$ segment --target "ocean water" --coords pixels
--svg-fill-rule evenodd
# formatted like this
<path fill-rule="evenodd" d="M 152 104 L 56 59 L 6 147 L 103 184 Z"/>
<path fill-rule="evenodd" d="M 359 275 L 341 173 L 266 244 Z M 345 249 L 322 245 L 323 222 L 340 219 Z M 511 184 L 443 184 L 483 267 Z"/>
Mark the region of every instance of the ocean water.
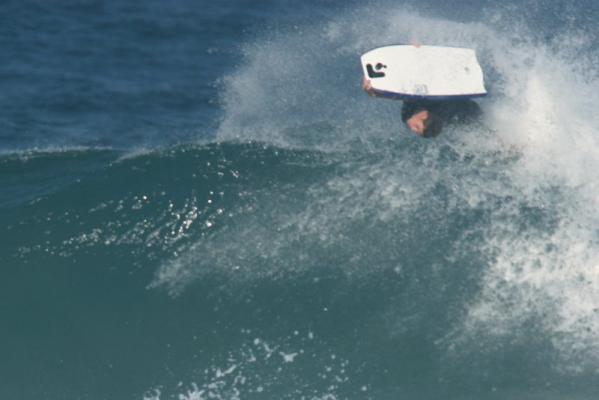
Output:
<path fill-rule="evenodd" d="M 209 1 L 4 1 L 0 13 L 0 221 L 0 399 L 128 399 L 149 400 L 260 399 L 596 399 L 599 395 L 599 52 L 598 4 L 590 1 L 471 2 L 409 1 Z M 435 140 L 423 140 L 409 133 L 400 121 L 400 102 L 367 97 L 360 89 L 359 55 L 375 46 L 409 41 L 476 48 L 491 94 L 479 101 L 485 116 L 478 125 L 448 129 Z"/>

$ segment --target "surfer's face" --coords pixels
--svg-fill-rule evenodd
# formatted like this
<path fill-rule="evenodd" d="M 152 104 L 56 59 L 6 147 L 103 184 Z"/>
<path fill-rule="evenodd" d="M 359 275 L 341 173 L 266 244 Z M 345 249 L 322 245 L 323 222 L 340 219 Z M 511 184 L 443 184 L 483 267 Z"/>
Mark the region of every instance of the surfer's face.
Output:
<path fill-rule="evenodd" d="M 415 114 L 408 119 L 406 123 L 409 129 L 418 135 L 423 135 L 429 115 L 428 110 L 424 110 Z"/>

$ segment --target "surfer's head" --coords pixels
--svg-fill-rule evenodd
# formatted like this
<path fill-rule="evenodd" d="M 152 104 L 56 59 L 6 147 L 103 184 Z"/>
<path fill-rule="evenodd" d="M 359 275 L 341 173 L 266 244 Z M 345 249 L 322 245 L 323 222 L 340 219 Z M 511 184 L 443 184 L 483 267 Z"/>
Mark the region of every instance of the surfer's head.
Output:
<path fill-rule="evenodd" d="M 410 118 L 406 120 L 406 124 L 411 131 L 418 135 L 423 137 L 428 138 L 436 137 L 441 131 L 442 126 L 441 121 L 435 114 L 425 109 L 423 109 L 413 114 Z"/>
<path fill-rule="evenodd" d="M 423 136 L 429 116 L 429 111 L 425 109 L 422 109 L 413 114 L 410 118 L 406 120 L 406 124 L 410 130 L 418 135 Z"/>

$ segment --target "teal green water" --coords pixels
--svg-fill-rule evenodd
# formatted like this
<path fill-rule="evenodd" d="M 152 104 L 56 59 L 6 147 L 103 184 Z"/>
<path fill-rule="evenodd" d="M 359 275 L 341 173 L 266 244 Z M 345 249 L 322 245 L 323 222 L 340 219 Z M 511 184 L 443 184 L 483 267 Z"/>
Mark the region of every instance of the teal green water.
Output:
<path fill-rule="evenodd" d="M 3 200 L 2 264 L 10 267 L 1 292 L 12 302 L 4 312 L 10 321 L 10 379 L 30 388 L 30 375 L 35 376 L 37 390 L 23 391 L 43 398 L 48 394 L 77 398 L 125 398 L 124 393 L 146 393 L 146 398 L 166 393 L 211 391 L 219 398 L 248 398 L 317 396 L 391 398 L 401 395 L 432 398 L 446 392 L 458 398 L 503 398 L 506 386 L 517 393 L 539 392 L 557 395 L 562 389 L 580 391 L 581 376 L 566 379 L 551 367 L 553 343 L 542 332 L 543 322 L 531 316 L 514 337 L 468 335 L 463 325 L 482 288 L 484 267 L 494 259 L 481 245 L 490 226 L 514 207 L 526 223 L 519 228 L 532 233 L 558 229 L 553 211 L 488 191 L 484 203 L 474 207 L 463 204 L 460 173 L 472 171 L 492 183 L 507 178 L 497 167 L 509 170 L 518 160 L 509 154 L 488 166 L 482 154 L 460 154 L 447 143 L 437 145 L 390 141 L 378 143 L 380 150 L 331 153 L 230 143 L 188 146 L 124 157 L 112 151 L 81 150 L 3 158 L 2 184 L 10 193 L 27 192 L 32 196 L 16 204 Z M 408 164 L 427 161 L 445 166 L 416 170 Z M 35 183 L 51 181 L 46 189 Z M 22 179 L 10 180 L 16 170 Z M 431 179 L 431 169 L 441 174 Z"/>

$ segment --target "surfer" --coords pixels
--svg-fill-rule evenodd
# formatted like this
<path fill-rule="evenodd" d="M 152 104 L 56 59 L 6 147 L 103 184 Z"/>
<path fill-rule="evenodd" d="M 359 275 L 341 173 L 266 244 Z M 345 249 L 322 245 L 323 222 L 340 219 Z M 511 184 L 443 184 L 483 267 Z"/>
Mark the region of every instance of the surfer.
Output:
<path fill-rule="evenodd" d="M 443 127 L 447 125 L 460 124 L 466 124 L 474 121 L 481 116 L 482 112 L 478 104 L 471 100 L 404 100 L 401 115 L 402 120 L 413 133 L 426 138 L 430 138 L 438 136 L 441 132 Z M 377 96 L 377 92 L 373 89 L 369 80 L 364 78 L 362 84 L 362 88 L 371 96 Z"/>

